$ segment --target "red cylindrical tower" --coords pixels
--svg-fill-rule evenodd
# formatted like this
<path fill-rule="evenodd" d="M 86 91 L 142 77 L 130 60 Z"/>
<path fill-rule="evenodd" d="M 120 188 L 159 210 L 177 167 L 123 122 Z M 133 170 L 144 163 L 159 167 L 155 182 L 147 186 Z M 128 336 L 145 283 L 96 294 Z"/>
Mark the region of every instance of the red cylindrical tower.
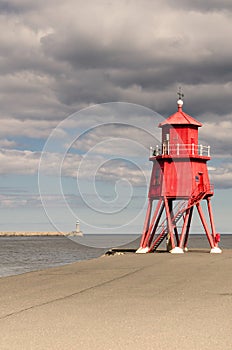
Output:
<path fill-rule="evenodd" d="M 183 253 L 187 248 L 188 235 L 190 230 L 194 206 L 196 207 L 211 248 L 211 253 L 220 253 L 221 249 L 218 247 L 218 243 L 220 235 L 216 234 L 210 198 L 213 196 L 213 187 L 210 183 L 207 166 L 207 161 L 210 160 L 210 146 L 198 145 L 198 129 L 202 124 L 187 114 L 182 111 L 183 102 L 181 98 L 177 101 L 178 107 L 178 111 L 158 125 L 162 130 L 162 139 L 161 146 L 157 145 L 152 151 L 150 158 L 153 164 L 148 197 L 149 201 L 147 211 L 140 247 L 136 253 L 145 253 L 155 251 L 164 239 L 167 238 L 167 248 L 172 253 Z M 201 206 L 202 200 L 206 200 L 210 226 L 208 224 Z M 155 200 L 158 200 L 154 213 L 152 207 Z"/>

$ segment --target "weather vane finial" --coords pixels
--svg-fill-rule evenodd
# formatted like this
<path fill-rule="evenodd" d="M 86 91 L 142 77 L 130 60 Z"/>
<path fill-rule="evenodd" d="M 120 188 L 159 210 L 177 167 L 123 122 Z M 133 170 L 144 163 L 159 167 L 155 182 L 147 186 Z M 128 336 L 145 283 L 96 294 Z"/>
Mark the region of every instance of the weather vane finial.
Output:
<path fill-rule="evenodd" d="M 182 100 L 184 96 L 184 94 L 182 92 L 182 88 L 183 87 L 179 86 L 179 92 L 178 90 L 177 94 L 180 100 Z"/>

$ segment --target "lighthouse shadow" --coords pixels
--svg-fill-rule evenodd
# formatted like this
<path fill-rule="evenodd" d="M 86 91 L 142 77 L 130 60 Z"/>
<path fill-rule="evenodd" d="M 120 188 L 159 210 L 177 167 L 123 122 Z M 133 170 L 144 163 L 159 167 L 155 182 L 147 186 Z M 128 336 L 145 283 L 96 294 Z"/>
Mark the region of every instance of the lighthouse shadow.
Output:
<path fill-rule="evenodd" d="M 208 241 L 204 235 L 192 234 L 194 235 L 190 235 L 189 242 L 188 251 L 184 251 L 184 255 L 193 254 L 209 254 L 210 250 L 210 247 Z M 140 237 L 139 237 L 134 240 L 130 242 L 120 246 L 117 246 L 113 248 L 111 248 L 109 252 L 114 253 L 118 252 L 129 253 L 135 253 L 139 246 L 140 241 Z M 165 254 L 169 253 L 169 252 L 166 247 L 166 243 L 164 240 L 159 247 L 159 248 L 152 252 L 150 253 L 157 254 Z"/>

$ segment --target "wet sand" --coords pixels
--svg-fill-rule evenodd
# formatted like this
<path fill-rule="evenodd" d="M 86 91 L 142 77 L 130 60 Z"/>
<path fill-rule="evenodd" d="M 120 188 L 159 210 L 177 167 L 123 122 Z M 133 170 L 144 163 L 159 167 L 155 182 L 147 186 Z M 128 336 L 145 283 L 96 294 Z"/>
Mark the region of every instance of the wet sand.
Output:
<path fill-rule="evenodd" d="M 166 253 L 139 255 L 132 254 L 108 256 L 51 269 L 0 279 L 0 349 L 8 350 L 21 349 L 25 350 L 48 349 L 61 350 L 92 349 L 118 349 L 205 349 L 232 349 L 232 250 L 224 250 L 222 254 L 210 254 L 205 250 L 196 250 L 182 255 L 173 255 Z"/>

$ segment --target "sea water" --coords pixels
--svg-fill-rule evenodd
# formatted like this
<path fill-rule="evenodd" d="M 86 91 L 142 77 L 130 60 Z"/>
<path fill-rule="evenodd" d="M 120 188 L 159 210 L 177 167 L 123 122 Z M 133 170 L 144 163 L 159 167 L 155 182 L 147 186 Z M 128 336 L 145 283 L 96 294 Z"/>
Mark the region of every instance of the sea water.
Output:
<path fill-rule="evenodd" d="M 83 260 L 96 258 L 104 254 L 110 247 L 121 246 L 138 249 L 140 237 L 131 235 L 120 236 L 122 235 L 88 235 L 91 236 L 84 244 L 80 244 L 80 241 L 61 236 L 50 236 L 10 237 L 0 237 L 0 277 L 15 275 L 31 271 L 39 270 L 51 267 L 59 266 Z M 204 248 L 209 249 L 209 245 L 206 237 L 202 235 L 190 235 L 189 242 L 189 248 Z M 220 247 L 224 249 L 232 249 L 232 235 L 227 234 L 221 237 Z M 164 242 L 160 248 L 165 248 Z M 87 241 L 88 245 L 84 245 Z"/>

